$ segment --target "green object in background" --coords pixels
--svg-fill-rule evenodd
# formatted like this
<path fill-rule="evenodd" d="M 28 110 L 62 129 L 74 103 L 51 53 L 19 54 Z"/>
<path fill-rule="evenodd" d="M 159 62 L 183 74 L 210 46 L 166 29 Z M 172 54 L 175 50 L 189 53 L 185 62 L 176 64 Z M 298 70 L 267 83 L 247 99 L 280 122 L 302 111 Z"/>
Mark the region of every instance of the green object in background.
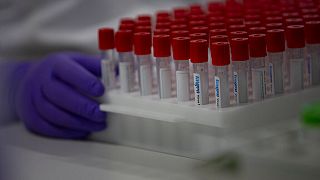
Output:
<path fill-rule="evenodd" d="M 316 103 L 318 104 L 313 104 L 308 106 L 304 108 L 302 115 L 302 121 L 303 125 L 310 127 L 319 128 L 320 128 L 320 103 Z"/>

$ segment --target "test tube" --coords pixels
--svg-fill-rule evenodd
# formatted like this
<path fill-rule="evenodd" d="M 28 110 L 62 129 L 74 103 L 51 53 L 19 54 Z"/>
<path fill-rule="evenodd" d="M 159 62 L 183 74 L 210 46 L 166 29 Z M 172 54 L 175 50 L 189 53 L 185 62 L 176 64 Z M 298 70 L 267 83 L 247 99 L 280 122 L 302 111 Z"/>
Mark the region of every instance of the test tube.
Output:
<path fill-rule="evenodd" d="M 249 45 L 248 38 L 234 38 L 232 39 L 231 40 L 231 50 L 232 64 L 233 88 L 233 92 L 236 104 L 243 103 L 248 103 L 248 99 L 249 95 L 248 95 L 249 73 Z"/>
<path fill-rule="evenodd" d="M 212 64 L 215 68 L 214 83 L 216 102 L 216 107 L 219 108 L 228 107 L 230 104 L 230 100 L 228 76 L 228 67 L 230 63 L 230 52 L 229 43 L 227 42 L 214 42 L 210 44 L 211 48 Z"/>
<path fill-rule="evenodd" d="M 176 78 L 176 82 L 177 86 L 176 85 L 177 98 L 177 102 L 182 102 L 191 100 L 190 99 L 190 85 L 189 74 L 190 44 L 190 38 L 188 37 L 177 37 L 172 40 L 173 57 L 175 61 Z"/>
<path fill-rule="evenodd" d="M 100 28 L 98 31 L 99 44 L 99 48 L 101 52 L 101 66 L 102 80 L 106 90 L 114 89 L 116 85 L 115 62 L 114 53 L 114 30 L 111 28 Z"/>
<path fill-rule="evenodd" d="M 198 105 L 205 105 L 209 103 L 209 95 L 208 86 L 209 88 L 208 79 L 208 41 L 205 39 L 197 39 L 195 40 L 191 40 L 190 43 L 190 58 L 193 65 L 194 90 L 195 96 L 195 104 Z"/>
<path fill-rule="evenodd" d="M 267 31 L 267 45 L 268 63 L 266 64 L 267 70 L 267 82 L 267 86 L 270 91 L 270 96 L 284 93 L 283 66 L 285 59 L 285 33 L 283 29 L 273 29 Z"/>
<path fill-rule="evenodd" d="M 249 46 L 250 58 L 252 78 L 252 91 L 253 101 L 260 101 L 264 98 L 266 94 L 265 79 L 265 59 L 267 54 L 266 53 L 266 43 L 265 34 L 251 34 L 253 35 L 249 35 Z"/>
<path fill-rule="evenodd" d="M 305 27 L 306 43 L 307 51 L 308 71 L 311 71 L 311 77 L 310 75 L 312 85 L 316 85 L 320 84 L 320 38 L 319 34 L 320 30 L 320 21 L 308 21 L 310 22 L 306 22 Z"/>
<path fill-rule="evenodd" d="M 139 32 L 134 34 L 134 51 L 137 58 L 138 66 L 138 75 L 139 81 L 140 95 L 142 96 L 151 95 L 152 93 L 152 69 L 151 48 L 151 34 L 147 32 Z"/>
<path fill-rule="evenodd" d="M 291 91 L 297 91 L 303 89 L 304 85 L 304 71 L 305 47 L 304 30 L 304 26 L 302 25 L 290 25 L 292 26 L 287 26 L 286 33 L 285 32 L 287 45 L 286 56 L 288 65 L 289 83 L 289 87 Z"/>
<path fill-rule="evenodd" d="M 116 49 L 118 53 L 119 66 L 120 86 L 121 91 L 124 92 L 132 92 L 134 89 L 135 82 L 134 65 L 134 56 L 132 51 L 133 49 L 133 36 L 132 31 L 128 30 L 120 30 L 116 32 L 115 37 L 115 43 Z"/>
<path fill-rule="evenodd" d="M 169 98 L 171 97 L 172 89 L 171 71 L 170 67 L 171 55 L 170 36 L 168 35 L 154 35 L 153 40 L 153 48 L 154 56 L 156 59 L 156 68 L 157 74 L 158 90 L 160 98 L 160 99 Z"/>

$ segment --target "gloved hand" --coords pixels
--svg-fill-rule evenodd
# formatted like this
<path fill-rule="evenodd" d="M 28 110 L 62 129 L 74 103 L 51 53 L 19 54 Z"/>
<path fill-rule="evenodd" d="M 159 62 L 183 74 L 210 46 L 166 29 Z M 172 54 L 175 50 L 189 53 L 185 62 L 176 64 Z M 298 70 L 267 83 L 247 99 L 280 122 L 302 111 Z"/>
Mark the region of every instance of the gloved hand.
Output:
<path fill-rule="evenodd" d="M 47 136 L 59 138 L 76 139 L 86 137 L 89 133 L 102 130 L 106 128 L 106 114 L 99 110 L 99 104 L 92 98 L 102 96 L 104 92 L 104 88 L 98 77 L 101 77 L 100 63 L 99 59 L 94 57 L 75 53 L 62 53 L 50 55 L 41 61 L 34 64 L 29 68 L 18 87 L 16 95 L 16 109 L 18 115 L 28 129 L 32 132 Z"/>

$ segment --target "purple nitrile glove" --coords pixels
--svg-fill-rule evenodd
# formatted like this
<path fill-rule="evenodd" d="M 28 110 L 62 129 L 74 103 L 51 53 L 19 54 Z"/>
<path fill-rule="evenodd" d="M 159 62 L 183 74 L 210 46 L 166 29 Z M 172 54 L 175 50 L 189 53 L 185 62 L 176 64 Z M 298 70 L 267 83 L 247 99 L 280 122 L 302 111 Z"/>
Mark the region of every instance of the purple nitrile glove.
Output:
<path fill-rule="evenodd" d="M 104 88 L 98 77 L 101 77 L 100 63 L 99 59 L 95 57 L 76 53 L 60 53 L 50 55 L 41 61 L 36 63 L 29 68 L 20 83 L 16 95 L 16 102 L 15 104 L 18 115 L 28 129 L 35 133 L 51 137 L 73 139 L 83 138 L 92 132 L 99 131 L 106 128 L 106 114 L 99 110 L 99 104 L 91 97 L 97 97 L 102 96 L 104 92 Z"/>

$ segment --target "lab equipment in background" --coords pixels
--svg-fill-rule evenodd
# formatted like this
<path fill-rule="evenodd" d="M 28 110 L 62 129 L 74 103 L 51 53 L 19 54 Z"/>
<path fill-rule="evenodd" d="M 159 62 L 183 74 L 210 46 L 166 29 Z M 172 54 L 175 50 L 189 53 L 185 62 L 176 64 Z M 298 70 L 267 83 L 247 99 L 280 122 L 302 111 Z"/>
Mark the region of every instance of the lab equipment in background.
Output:
<path fill-rule="evenodd" d="M 320 21 L 310 21 L 305 23 L 305 36 L 307 52 L 308 71 L 311 71 L 310 77 L 312 79 L 310 80 L 312 85 L 316 85 L 320 84 L 320 38 L 319 34 L 320 30 Z"/>
<path fill-rule="evenodd" d="M 119 72 L 120 80 L 119 78 L 120 86 L 121 90 L 124 92 L 131 92 L 134 90 L 135 82 L 135 71 L 134 64 L 133 45 L 133 35 L 132 31 L 128 30 L 120 30 L 116 32 L 115 37 L 115 43 L 116 49 L 118 53 L 119 67 Z"/>
<path fill-rule="evenodd" d="M 168 35 L 154 35 L 153 38 L 153 48 L 154 56 L 156 59 L 157 77 L 158 87 L 158 91 L 160 99 L 169 98 L 171 97 L 172 86 L 171 71 L 170 67 L 171 57 L 171 49 L 170 36 Z"/>
<path fill-rule="evenodd" d="M 137 59 L 138 65 L 138 75 L 139 85 L 140 95 L 142 96 L 151 95 L 152 93 L 152 86 L 153 88 L 152 79 L 152 68 L 151 45 L 152 47 L 151 38 L 151 34 L 147 32 L 140 32 L 134 34 L 134 51 Z"/>
<path fill-rule="evenodd" d="M 228 107 L 230 104 L 229 90 L 228 71 L 228 67 L 230 63 L 230 56 L 229 43 L 227 42 L 213 42 L 215 43 L 211 43 L 211 48 L 212 64 L 214 67 L 214 72 L 215 72 L 213 80 L 214 80 L 214 85 L 216 101 L 216 106 L 217 108 L 221 108 Z"/>
<path fill-rule="evenodd" d="M 270 91 L 270 96 L 276 95 L 285 93 L 284 92 L 284 82 L 283 78 L 284 76 L 283 72 L 284 70 L 285 52 L 285 33 L 283 29 L 273 29 L 267 31 L 267 46 L 268 60 L 266 65 L 267 71 L 267 82 L 267 86 Z"/>
<path fill-rule="evenodd" d="M 190 43 L 190 58 L 193 65 L 194 90 L 195 96 L 195 104 L 198 105 L 205 105 L 209 103 L 209 92 L 208 87 L 209 89 L 208 78 L 208 41 L 204 39 L 197 39 L 195 40 L 191 40 Z"/>
<path fill-rule="evenodd" d="M 305 62 L 305 47 L 304 30 L 304 26 L 302 25 L 290 25 L 292 26 L 287 26 L 286 31 L 286 39 L 287 45 L 286 54 L 288 70 L 289 78 L 289 83 L 290 91 L 294 91 L 292 92 L 298 91 L 304 88 L 304 84 L 305 66 L 304 68 Z"/>
<path fill-rule="evenodd" d="M 233 92 L 236 104 L 243 103 L 248 103 L 249 96 L 248 89 L 250 79 L 249 78 L 250 67 L 249 58 L 249 43 L 248 38 L 234 38 L 232 39 L 231 40 L 231 48 L 232 66 L 233 66 L 232 70 L 233 88 Z"/>
<path fill-rule="evenodd" d="M 189 101 L 190 99 L 190 78 L 189 80 L 190 74 L 189 70 L 190 48 L 190 38 L 188 37 L 175 37 L 177 38 L 173 38 L 172 42 L 173 58 L 175 62 L 176 78 L 176 84 L 177 100 L 178 102 L 182 102 Z"/>
<path fill-rule="evenodd" d="M 249 35 L 249 48 L 251 65 L 252 79 L 252 85 L 253 101 L 260 101 L 264 99 L 266 94 L 265 79 L 265 69 L 266 49 L 266 44 L 265 35 L 263 34 L 251 34 L 253 35 Z"/>
<path fill-rule="evenodd" d="M 106 90 L 113 89 L 116 87 L 116 76 L 115 72 L 116 62 L 114 56 L 114 30 L 111 28 L 101 28 L 98 30 L 99 48 L 101 52 L 101 64 L 102 80 Z"/>

